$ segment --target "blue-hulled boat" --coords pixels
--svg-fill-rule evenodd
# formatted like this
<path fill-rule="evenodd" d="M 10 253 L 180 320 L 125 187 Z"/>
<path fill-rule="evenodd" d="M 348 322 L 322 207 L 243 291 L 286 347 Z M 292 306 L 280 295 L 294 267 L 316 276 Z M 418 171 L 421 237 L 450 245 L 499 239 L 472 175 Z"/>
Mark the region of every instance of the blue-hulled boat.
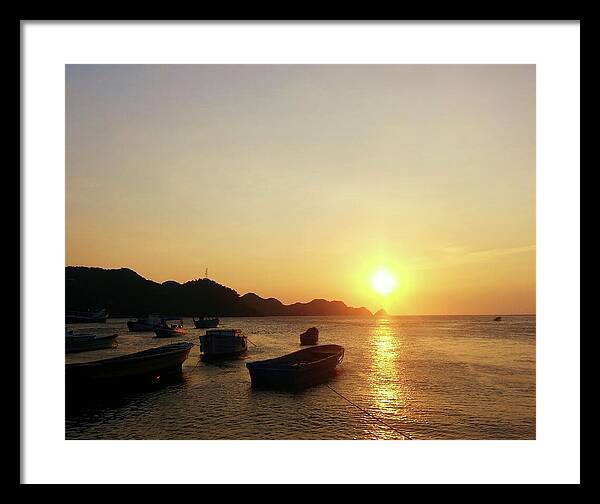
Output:
<path fill-rule="evenodd" d="M 342 362 L 344 355 L 344 347 L 337 345 L 322 345 L 304 349 L 276 358 L 248 363 L 246 365 L 249 371 L 253 388 L 280 388 L 297 390 L 326 381 L 335 373 L 336 366 Z"/>

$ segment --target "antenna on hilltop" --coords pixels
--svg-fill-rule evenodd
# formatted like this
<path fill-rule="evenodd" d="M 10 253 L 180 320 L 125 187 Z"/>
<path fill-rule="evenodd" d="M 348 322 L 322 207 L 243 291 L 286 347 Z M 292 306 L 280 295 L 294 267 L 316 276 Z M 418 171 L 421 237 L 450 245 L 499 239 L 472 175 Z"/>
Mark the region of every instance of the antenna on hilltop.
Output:
<path fill-rule="evenodd" d="M 206 267 L 205 272 L 205 278 L 208 278 L 208 270 Z"/>

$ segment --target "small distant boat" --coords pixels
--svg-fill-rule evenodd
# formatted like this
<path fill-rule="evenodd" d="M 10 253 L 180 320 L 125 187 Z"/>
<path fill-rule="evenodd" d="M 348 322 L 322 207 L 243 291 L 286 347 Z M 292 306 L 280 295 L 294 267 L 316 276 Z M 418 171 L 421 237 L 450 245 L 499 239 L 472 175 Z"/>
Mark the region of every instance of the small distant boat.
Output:
<path fill-rule="evenodd" d="M 162 318 L 158 325 L 154 326 L 153 330 L 157 337 L 173 337 L 182 335 L 186 334 L 186 330 L 183 327 L 183 320 L 178 318 Z M 175 324 L 169 324 L 169 322 L 174 320 L 179 322 Z"/>
<path fill-rule="evenodd" d="M 247 337 L 241 334 L 240 330 L 236 329 L 224 330 L 215 329 L 211 330 L 207 330 L 205 335 L 200 335 L 200 350 L 205 358 L 222 358 L 239 356 L 247 351 Z"/>
<path fill-rule="evenodd" d="M 65 353 L 74 353 L 88 351 L 111 348 L 114 348 L 118 346 L 117 338 L 119 334 L 100 336 L 93 334 L 76 334 L 72 331 L 66 331 L 65 336 Z"/>
<path fill-rule="evenodd" d="M 216 328 L 220 322 L 219 318 L 213 317 L 214 318 L 206 317 L 193 317 L 193 321 L 196 328 Z"/>
<path fill-rule="evenodd" d="M 100 309 L 93 311 L 90 310 L 86 311 L 67 311 L 65 318 L 65 322 L 68 324 L 83 323 L 105 323 L 108 316 L 106 309 Z"/>
<path fill-rule="evenodd" d="M 68 364 L 64 367 L 67 387 L 72 388 L 83 387 L 94 384 L 99 385 L 130 380 L 141 380 L 150 379 L 155 380 L 163 376 L 181 373 L 182 364 L 187 358 L 192 347 L 192 343 L 176 343 L 126 355 L 89 362 Z"/>
<path fill-rule="evenodd" d="M 502 317 L 500 316 L 495 317 L 493 320 L 496 321 L 501 321 L 502 319 Z"/>
<path fill-rule="evenodd" d="M 246 365 L 249 371 L 253 388 L 282 388 L 298 390 L 325 381 L 335 373 L 335 368 L 344 358 L 344 347 L 337 345 L 322 345 L 300 350 L 284 356 L 272 359 L 248 363 Z"/>
<path fill-rule="evenodd" d="M 150 314 L 133 321 L 128 321 L 127 325 L 130 332 L 149 332 L 153 331 L 155 326 L 161 324 L 162 318 L 158 315 Z"/>
<path fill-rule="evenodd" d="M 318 342 L 319 330 L 315 327 L 311 327 L 304 332 L 300 336 L 300 345 L 316 345 Z"/>

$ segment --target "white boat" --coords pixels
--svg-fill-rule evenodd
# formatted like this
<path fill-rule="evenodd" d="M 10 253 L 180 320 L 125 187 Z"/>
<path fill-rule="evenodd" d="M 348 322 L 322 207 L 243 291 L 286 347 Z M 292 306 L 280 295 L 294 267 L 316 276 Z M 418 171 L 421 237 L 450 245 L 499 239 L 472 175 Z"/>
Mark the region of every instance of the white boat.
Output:
<path fill-rule="evenodd" d="M 247 337 L 241 334 L 241 331 L 237 329 L 212 329 L 206 331 L 206 334 L 200 336 L 200 350 L 205 358 L 221 358 L 232 357 L 240 355 L 247 351 Z"/>
<path fill-rule="evenodd" d="M 118 342 L 116 340 L 118 334 L 105 335 L 87 334 L 76 334 L 71 330 L 65 332 L 65 353 L 73 353 L 110 348 L 114 348 L 118 346 Z"/>
<path fill-rule="evenodd" d="M 127 322 L 127 325 L 130 332 L 149 332 L 153 331 L 155 326 L 159 325 L 163 319 L 159 315 L 153 314 L 146 315 L 148 316 L 138 318 L 137 320 Z"/>

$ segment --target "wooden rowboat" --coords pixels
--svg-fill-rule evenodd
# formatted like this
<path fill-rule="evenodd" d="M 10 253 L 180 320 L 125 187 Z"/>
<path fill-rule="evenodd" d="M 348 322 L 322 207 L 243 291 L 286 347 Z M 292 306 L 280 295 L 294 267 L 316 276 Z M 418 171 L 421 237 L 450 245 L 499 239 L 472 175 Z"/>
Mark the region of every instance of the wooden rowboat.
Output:
<path fill-rule="evenodd" d="M 245 364 L 249 371 L 253 388 L 269 388 L 300 389 L 326 381 L 335 373 L 335 368 L 344 358 L 344 347 L 337 345 L 322 345 L 316 347 L 304 349 L 277 358 L 253 362 Z"/>
<path fill-rule="evenodd" d="M 65 371 L 66 383 L 68 388 L 76 388 L 82 386 L 97 385 L 134 380 L 143 380 L 147 379 L 156 380 L 165 375 L 181 373 L 182 364 L 186 360 L 193 345 L 186 342 L 173 344 L 111 358 L 82 363 L 65 364 Z"/>
<path fill-rule="evenodd" d="M 118 334 L 106 335 L 105 336 L 92 334 L 74 334 L 73 331 L 68 331 L 65 336 L 65 353 L 74 353 L 88 351 L 111 348 L 115 348 L 118 344 L 117 340 Z"/>

